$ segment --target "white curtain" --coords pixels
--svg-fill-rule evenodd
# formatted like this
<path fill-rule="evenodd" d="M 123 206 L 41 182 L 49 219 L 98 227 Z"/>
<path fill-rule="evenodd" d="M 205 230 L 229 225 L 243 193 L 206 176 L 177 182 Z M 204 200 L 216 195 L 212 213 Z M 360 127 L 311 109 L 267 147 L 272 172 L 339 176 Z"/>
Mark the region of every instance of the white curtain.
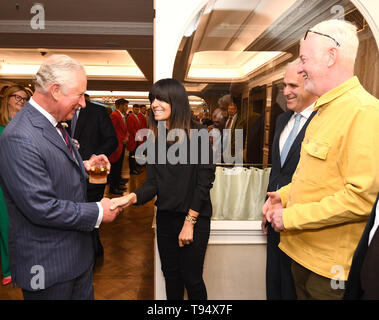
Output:
<path fill-rule="evenodd" d="M 254 168 L 248 168 L 238 167 L 230 168 L 216 167 L 216 175 L 213 187 L 211 190 L 211 198 L 213 209 L 212 220 L 251 220 L 256 221 L 262 219 L 261 209 L 264 203 L 268 185 L 270 172 L 271 168 L 262 169 Z"/>

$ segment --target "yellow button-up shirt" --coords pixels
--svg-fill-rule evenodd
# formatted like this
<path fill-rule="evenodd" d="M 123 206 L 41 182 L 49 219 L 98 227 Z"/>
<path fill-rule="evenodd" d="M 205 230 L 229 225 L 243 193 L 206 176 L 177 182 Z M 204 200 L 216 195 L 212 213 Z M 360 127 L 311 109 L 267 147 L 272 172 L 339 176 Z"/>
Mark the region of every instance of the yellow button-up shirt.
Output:
<path fill-rule="evenodd" d="M 333 279 L 347 280 L 354 252 L 363 232 L 368 216 L 374 204 L 379 187 L 379 100 L 371 95 L 361 86 L 357 77 L 352 78 L 323 95 L 317 101 L 315 106 L 316 114 L 307 128 L 302 145 L 299 163 L 290 184 L 278 190 L 283 204 L 283 222 L 285 230 L 281 234 L 280 249 L 304 267 L 320 275 Z"/>

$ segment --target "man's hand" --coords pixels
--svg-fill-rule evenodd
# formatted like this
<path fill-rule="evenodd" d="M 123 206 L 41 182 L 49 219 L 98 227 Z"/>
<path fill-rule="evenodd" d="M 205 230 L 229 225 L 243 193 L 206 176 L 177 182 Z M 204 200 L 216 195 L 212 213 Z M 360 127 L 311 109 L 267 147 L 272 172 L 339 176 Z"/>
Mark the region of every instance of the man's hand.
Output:
<path fill-rule="evenodd" d="M 90 168 L 94 166 L 97 164 L 105 165 L 107 168 L 107 174 L 111 173 L 110 172 L 111 165 L 106 155 L 103 154 L 99 155 L 92 155 L 90 159 L 85 161 L 83 161 L 84 166 L 87 172 L 88 172 L 92 169 Z"/>
<path fill-rule="evenodd" d="M 268 233 L 266 227 L 264 231 L 263 225 L 263 221 L 265 220 L 270 223 L 276 232 L 279 232 L 284 230 L 284 228 L 282 216 L 283 209 L 280 196 L 279 193 L 275 192 L 268 192 L 267 194 L 269 197 L 262 208 L 262 213 L 264 217 L 262 223 L 262 229 L 264 233 Z"/>
<path fill-rule="evenodd" d="M 135 193 L 130 193 L 130 194 L 120 197 L 111 199 L 111 210 L 118 208 L 120 208 L 122 209 L 127 207 L 137 202 L 137 197 Z"/>
<path fill-rule="evenodd" d="M 277 192 L 268 192 L 267 194 L 269 197 L 266 201 L 262 208 L 262 213 L 263 215 L 270 224 L 271 222 L 271 215 L 274 210 L 279 209 L 283 209 L 281 201 L 280 196 Z"/>
<path fill-rule="evenodd" d="M 103 198 L 100 202 L 101 205 L 103 209 L 103 214 L 102 223 L 112 222 L 117 216 L 121 211 L 121 209 L 117 207 L 115 209 L 111 209 L 111 204 L 112 206 L 111 199 L 107 198 Z"/>
<path fill-rule="evenodd" d="M 283 209 L 277 209 L 273 211 L 271 215 L 272 219 L 271 224 L 272 228 L 277 232 L 280 232 L 284 230 L 283 218 L 282 215 Z"/>

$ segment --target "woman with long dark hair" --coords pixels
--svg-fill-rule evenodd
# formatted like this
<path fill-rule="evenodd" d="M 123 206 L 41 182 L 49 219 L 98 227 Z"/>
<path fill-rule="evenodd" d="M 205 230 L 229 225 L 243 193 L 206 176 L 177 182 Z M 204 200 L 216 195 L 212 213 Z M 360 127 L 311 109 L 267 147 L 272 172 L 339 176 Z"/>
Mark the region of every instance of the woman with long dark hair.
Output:
<path fill-rule="evenodd" d="M 212 206 L 210 198 L 210 192 L 215 176 L 215 166 L 212 162 L 212 152 L 208 141 L 206 146 L 200 144 L 206 142 L 198 140 L 199 144 L 191 144 L 191 139 L 199 139 L 195 132 L 203 128 L 191 120 L 191 112 L 187 94 L 183 85 L 175 79 L 163 79 L 156 82 L 149 91 L 149 98 L 151 105 L 149 119 L 149 127 L 155 138 L 153 163 L 147 163 L 147 174 L 145 183 L 140 189 L 126 196 L 112 199 L 114 206 L 125 207 L 132 204 L 142 205 L 157 196 L 156 204 L 157 208 L 156 222 L 157 226 L 157 243 L 166 284 L 166 295 L 169 300 L 179 300 L 184 298 L 184 287 L 187 291 L 188 298 L 198 300 L 207 299 L 207 291 L 202 277 L 204 260 L 210 232 L 210 220 L 212 213 Z M 184 156 L 168 150 L 177 144 L 176 152 L 184 152 Z M 208 154 L 206 163 L 201 162 L 204 149 Z M 163 162 L 160 154 L 167 156 Z M 177 139 L 173 139 L 169 137 L 174 135 Z"/>
<path fill-rule="evenodd" d="M 4 90 L 2 96 L 0 96 L 0 137 L 5 127 L 18 111 L 20 111 L 24 104 L 29 98 L 29 93 L 23 86 L 17 85 L 11 85 Z M 7 208 L 5 202 L 1 188 L 0 189 L 0 255 L 2 270 L 2 284 L 7 285 L 12 281 L 10 271 L 8 247 L 9 219 Z"/>

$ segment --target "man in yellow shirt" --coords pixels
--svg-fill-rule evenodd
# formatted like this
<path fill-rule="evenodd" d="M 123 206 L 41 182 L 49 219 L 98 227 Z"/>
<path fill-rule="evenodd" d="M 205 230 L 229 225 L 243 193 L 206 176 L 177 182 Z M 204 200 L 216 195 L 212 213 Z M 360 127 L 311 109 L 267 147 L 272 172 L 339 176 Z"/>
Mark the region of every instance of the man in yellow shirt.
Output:
<path fill-rule="evenodd" d="M 354 251 L 359 241 L 379 189 L 379 140 L 377 126 L 379 122 L 379 100 L 366 92 L 354 75 L 354 63 L 359 43 L 355 26 L 347 22 L 339 20 L 328 20 L 320 23 L 306 32 L 300 48 L 300 64 L 297 71 L 304 76 L 306 90 L 319 97 L 315 106 L 317 113 L 308 126 L 303 142 L 298 166 L 290 184 L 269 195 L 262 212 L 275 230 L 281 232 L 280 249 L 294 260 L 291 268 L 295 283 L 298 299 L 341 299 L 344 292 L 344 283 L 348 276 Z"/>

